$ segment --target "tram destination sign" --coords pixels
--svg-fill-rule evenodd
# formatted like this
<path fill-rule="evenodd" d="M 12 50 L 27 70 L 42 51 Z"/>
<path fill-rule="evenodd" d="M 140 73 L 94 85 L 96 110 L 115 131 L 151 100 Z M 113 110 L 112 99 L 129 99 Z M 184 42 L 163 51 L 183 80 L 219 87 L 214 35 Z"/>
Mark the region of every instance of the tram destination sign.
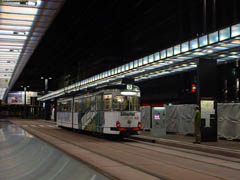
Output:
<path fill-rule="evenodd" d="M 135 116 L 135 113 L 133 112 L 121 112 L 121 116 Z"/>

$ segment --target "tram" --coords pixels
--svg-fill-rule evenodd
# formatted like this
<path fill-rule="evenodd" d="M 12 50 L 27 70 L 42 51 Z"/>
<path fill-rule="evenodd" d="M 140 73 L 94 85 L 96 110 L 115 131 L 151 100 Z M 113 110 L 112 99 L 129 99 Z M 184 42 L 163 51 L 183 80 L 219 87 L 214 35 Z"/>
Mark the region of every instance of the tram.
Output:
<path fill-rule="evenodd" d="M 134 85 L 128 84 L 123 84 L 119 85 L 108 86 L 83 93 L 79 93 L 73 96 L 61 98 L 57 99 L 57 125 L 60 127 L 65 127 L 80 130 L 100 133 L 104 134 L 125 135 L 138 134 L 142 126 L 141 122 L 140 105 L 140 92 L 139 87 Z"/>

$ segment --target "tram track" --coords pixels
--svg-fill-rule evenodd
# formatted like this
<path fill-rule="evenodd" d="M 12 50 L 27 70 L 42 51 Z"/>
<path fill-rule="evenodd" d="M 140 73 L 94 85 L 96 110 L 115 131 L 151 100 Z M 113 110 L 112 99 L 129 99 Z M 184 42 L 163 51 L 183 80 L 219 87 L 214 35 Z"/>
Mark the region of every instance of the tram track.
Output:
<path fill-rule="evenodd" d="M 118 162 L 151 175 L 161 179 L 174 179 L 167 176 L 165 177 L 160 173 L 146 167 L 146 166 L 151 164 L 166 166 L 173 169 L 177 169 L 183 171 L 200 174 L 207 176 L 213 177 L 219 179 L 223 179 L 213 171 L 208 172 L 203 169 L 196 169 L 193 165 L 193 167 L 189 165 L 192 163 L 196 165 L 203 164 L 207 165 L 211 169 L 220 169 L 232 172 L 239 171 L 240 166 L 238 169 L 239 162 L 229 159 L 224 158 L 210 154 L 181 149 L 177 148 L 167 147 L 163 145 L 148 143 L 129 138 L 121 141 L 111 141 L 108 139 L 97 138 L 97 137 L 79 134 L 74 133 L 70 131 L 62 130 L 58 129 L 50 131 L 46 128 L 40 128 L 36 131 L 43 133 L 61 140 L 65 142 L 107 158 Z M 211 158 L 214 159 L 215 163 L 197 159 L 193 156 L 198 156 L 201 158 L 207 159 Z M 118 154 L 125 154 L 126 157 L 122 156 L 118 156 Z M 171 159 L 178 160 L 175 162 Z M 225 165 L 220 164 L 222 161 Z M 184 161 L 183 165 L 180 161 Z M 229 164 L 233 164 L 232 168 Z M 136 164 L 132 162 L 137 161 Z M 170 154 L 169 151 L 173 151 Z"/>
<path fill-rule="evenodd" d="M 138 170 L 155 177 L 159 178 L 161 180 L 169 180 L 169 178 L 160 176 L 152 173 L 148 171 L 146 171 L 143 169 L 136 168 L 136 167 L 129 164 L 115 159 L 101 153 L 98 153 L 98 152 L 91 149 L 92 148 L 87 148 L 85 147 L 67 140 L 65 138 L 61 138 L 58 136 L 47 134 L 58 139 L 66 143 L 69 143 L 70 144 L 86 150 L 96 154 L 102 156 L 106 158 L 120 163 L 130 167 L 134 169 Z M 42 133 L 46 133 L 46 131 L 42 130 L 37 130 Z M 89 139 L 92 140 L 91 137 L 98 139 L 99 139 L 99 138 L 91 136 Z M 99 140 L 98 143 L 103 143 L 103 141 L 101 140 Z M 29 131 L 29 129 L 25 128 L 25 130 Z M 85 135 L 86 137 L 88 136 L 86 135 Z M 106 141 L 108 141 L 107 139 Z"/>

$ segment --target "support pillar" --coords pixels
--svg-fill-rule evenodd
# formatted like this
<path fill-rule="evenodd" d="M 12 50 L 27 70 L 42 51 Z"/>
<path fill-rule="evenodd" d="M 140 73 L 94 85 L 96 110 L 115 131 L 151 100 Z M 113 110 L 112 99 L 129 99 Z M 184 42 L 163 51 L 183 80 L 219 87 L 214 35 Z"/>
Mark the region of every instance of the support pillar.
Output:
<path fill-rule="evenodd" d="M 54 120 L 56 123 L 57 119 L 57 99 L 54 99 L 54 109 L 55 107 L 54 116 Z"/>
<path fill-rule="evenodd" d="M 45 101 L 44 114 L 44 119 L 46 120 L 50 120 L 51 118 L 51 109 L 50 102 L 49 101 Z"/>
<path fill-rule="evenodd" d="M 27 87 L 24 87 L 24 119 L 28 118 L 27 117 L 27 112 L 26 99 L 26 93 Z"/>
<path fill-rule="evenodd" d="M 235 84 L 236 82 L 235 97 L 236 101 L 239 102 L 240 98 L 240 90 L 239 85 L 240 87 L 240 81 L 239 83 L 240 79 L 240 62 L 239 58 L 236 62 L 236 77 Z"/>
<path fill-rule="evenodd" d="M 198 85 L 197 98 L 197 103 L 199 104 L 201 111 L 201 135 L 202 141 L 217 141 L 217 110 L 216 106 L 217 82 L 217 63 L 216 59 L 204 59 L 200 58 L 198 61 L 197 76 Z"/>

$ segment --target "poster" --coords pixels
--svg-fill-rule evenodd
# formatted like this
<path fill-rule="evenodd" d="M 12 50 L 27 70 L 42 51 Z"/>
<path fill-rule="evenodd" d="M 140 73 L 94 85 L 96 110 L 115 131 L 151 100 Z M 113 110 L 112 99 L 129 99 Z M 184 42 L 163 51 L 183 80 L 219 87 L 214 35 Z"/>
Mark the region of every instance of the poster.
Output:
<path fill-rule="evenodd" d="M 8 93 L 7 103 L 10 104 L 24 104 L 24 98 L 25 94 L 24 91 L 15 91 L 17 92 L 12 92 Z M 26 104 L 31 104 L 31 97 L 37 97 L 37 92 L 35 92 L 27 91 L 26 94 Z"/>
<path fill-rule="evenodd" d="M 204 119 L 205 119 L 205 127 L 210 127 L 210 118 L 211 114 L 215 114 L 214 104 L 214 100 L 201 100 L 201 118 Z"/>
<path fill-rule="evenodd" d="M 8 93 L 8 104 L 24 104 L 24 92 L 20 91 L 16 91 L 18 92 L 14 92 Z"/>

